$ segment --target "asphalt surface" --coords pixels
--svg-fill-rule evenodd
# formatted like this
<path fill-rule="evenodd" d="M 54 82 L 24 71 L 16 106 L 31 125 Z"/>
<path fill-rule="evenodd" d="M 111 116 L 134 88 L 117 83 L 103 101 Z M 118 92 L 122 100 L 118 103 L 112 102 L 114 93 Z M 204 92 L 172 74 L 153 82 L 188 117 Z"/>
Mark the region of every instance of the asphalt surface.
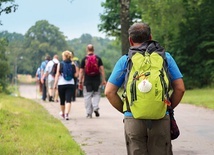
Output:
<path fill-rule="evenodd" d="M 41 104 L 49 113 L 62 122 L 69 131 L 73 138 L 81 147 L 85 151 L 87 155 L 126 155 L 126 151 L 124 138 L 123 119 L 123 115 L 118 112 L 111 106 L 106 98 L 102 98 L 100 102 L 100 117 L 96 118 L 94 114 L 92 119 L 86 118 L 83 98 L 78 98 L 74 103 L 73 101 L 70 115 L 71 119 L 67 121 L 60 119 L 59 114 L 60 108 L 59 103 L 49 102 L 45 102 L 41 100 L 37 90 L 36 86 L 32 85 L 20 85 L 20 88 L 19 88 L 21 96 L 34 100 Z M 178 139 L 172 141 L 173 147 L 173 151 L 174 155 L 214 155 L 214 111 L 204 108 L 197 107 L 192 105 L 184 104 L 180 104 L 175 110 L 175 117 L 180 129 L 181 134 Z"/>

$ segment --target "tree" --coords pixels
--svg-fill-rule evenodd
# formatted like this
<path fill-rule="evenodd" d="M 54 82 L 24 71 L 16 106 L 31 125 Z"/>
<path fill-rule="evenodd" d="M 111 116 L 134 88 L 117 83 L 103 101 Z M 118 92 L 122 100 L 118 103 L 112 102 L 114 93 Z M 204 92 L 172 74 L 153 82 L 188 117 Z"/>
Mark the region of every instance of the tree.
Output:
<path fill-rule="evenodd" d="M 214 13 L 213 9 L 214 5 L 214 1 L 210 0 L 193 1 L 188 1 L 184 0 L 183 4 L 185 9 L 184 19 L 180 25 L 180 34 L 178 38 L 179 42 L 176 45 L 177 50 L 176 53 L 178 55 L 178 59 L 180 67 L 184 74 L 184 78 L 187 88 L 191 88 L 208 86 L 214 83 L 214 72 L 213 68 L 214 64 L 214 25 L 213 21 Z"/>
<path fill-rule="evenodd" d="M 161 45 L 165 47 L 165 49 L 170 50 L 170 52 L 173 47 L 173 45 L 179 33 L 179 25 L 182 20 L 182 16 L 184 13 L 184 9 L 182 5 L 182 0 L 173 0 L 175 1 L 163 0 L 159 1 L 155 0 L 144 0 L 143 4 L 142 1 L 138 0 L 138 2 L 137 3 L 142 10 L 142 21 L 150 25 L 153 39 L 158 41 Z"/>
<path fill-rule="evenodd" d="M 18 6 L 17 4 L 13 4 L 14 0 L 0 0 L 0 17 L 2 13 L 4 13 L 8 14 L 12 12 L 15 12 L 17 10 Z M 9 5 L 7 5 L 7 2 L 11 2 L 11 4 Z M 4 6 L 3 8 L 3 4 L 5 4 Z M 0 24 L 1 26 L 1 22 L 0 20 Z"/>
<path fill-rule="evenodd" d="M 25 50 L 23 49 L 24 35 L 17 33 L 9 33 L 8 31 L 4 31 L 0 33 L 0 38 L 5 38 L 7 42 L 6 53 L 8 63 L 10 66 L 11 76 L 9 77 L 13 78 L 14 81 L 10 81 L 14 83 L 16 74 L 20 74 L 29 73 L 31 70 L 30 64 L 29 66 L 27 62 L 29 62 L 28 58 L 24 52 Z"/>
<path fill-rule="evenodd" d="M 141 19 L 141 11 L 135 2 L 137 0 L 133 0 L 131 3 L 131 0 L 120 0 L 118 4 L 118 0 L 107 0 L 101 4 L 105 9 L 104 13 L 100 15 L 101 22 L 98 26 L 99 31 L 101 31 L 105 32 L 108 36 L 112 36 L 117 38 L 121 41 L 121 45 L 122 55 L 127 53 L 129 45 L 128 38 L 128 29 L 130 25 L 131 25 L 138 20 Z"/>
<path fill-rule="evenodd" d="M 6 52 L 6 48 L 8 44 L 7 40 L 3 38 L 3 40 L 1 37 L 0 42 L 0 74 L 1 72 L 0 77 L 0 92 L 3 92 L 1 91 L 5 92 L 8 84 L 7 80 L 10 72 L 9 67 L 9 65 L 7 61 Z"/>
<path fill-rule="evenodd" d="M 32 67 L 30 75 L 34 75 L 37 68 L 39 67 L 45 56 L 46 55 L 50 55 L 51 57 L 56 54 L 61 54 L 62 51 L 66 50 L 68 46 L 67 45 L 66 38 L 63 34 L 63 33 L 59 31 L 59 28 L 53 25 L 48 23 L 48 21 L 44 20 L 40 20 L 35 23 L 35 25 L 30 28 L 25 35 L 25 42 L 24 46 L 26 53 L 28 53 L 29 58 L 27 59 L 32 60 L 34 60 L 34 63 L 32 65 L 28 64 Z"/>
<path fill-rule="evenodd" d="M 121 40 L 122 54 L 125 54 L 127 50 L 128 51 L 129 47 L 129 43 L 128 36 L 129 38 L 128 30 L 130 26 L 130 22 L 129 24 L 130 18 L 130 9 L 129 11 L 130 5 L 130 1 L 132 0 L 120 0 L 120 12 L 121 22 L 120 20 L 121 26 Z"/>
<path fill-rule="evenodd" d="M 28 60 L 25 54 L 21 52 L 25 51 L 23 49 L 24 36 L 22 34 L 16 33 L 10 33 L 6 31 L 3 32 L 5 39 L 6 37 L 8 41 L 7 54 L 8 52 L 7 56 L 9 63 L 11 67 L 13 66 L 13 69 L 11 69 L 11 75 L 12 75 L 14 82 L 17 75 L 18 74 L 23 73 L 19 71 L 23 68 L 23 67 L 28 68 L 29 65 L 24 66 L 25 62 Z"/>
<path fill-rule="evenodd" d="M 7 79 L 10 72 L 9 69 L 9 64 L 7 62 L 6 52 L 6 48 L 8 44 L 8 41 L 6 39 L 2 38 L 0 40 L 0 74 L 1 72 L 0 77 L 0 92 L 2 91 L 6 91 L 7 85 L 8 84 Z M 0 0 L 0 15 L 1 17 L 2 13 L 4 13 L 8 14 L 12 12 L 15 12 L 18 7 L 18 5 L 14 4 L 13 5 L 14 0 Z M 7 2 L 11 2 L 11 4 L 7 6 Z M 0 20 L 0 25 L 2 25 L 1 21 Z M 4 3 L 4 7 L 3 5 Z"/>

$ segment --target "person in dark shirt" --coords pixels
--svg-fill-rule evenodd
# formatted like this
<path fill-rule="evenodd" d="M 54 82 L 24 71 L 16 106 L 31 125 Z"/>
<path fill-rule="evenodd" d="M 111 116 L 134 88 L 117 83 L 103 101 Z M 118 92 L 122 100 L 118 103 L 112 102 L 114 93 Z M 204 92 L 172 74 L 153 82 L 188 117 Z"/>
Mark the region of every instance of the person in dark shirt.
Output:
<path fill-rule="evenodd" d="M 79 89 L 83 89 L 83 94 L 85 102 L 85 106 L 87 115 L 87 118 L 92 118 L 92 113 L 94 112 L 96 117 L 99 117 L 100 115 L 98 109 L 99 111 L 99 103 L 101 95 L 100 90 L 100 86 L 106 84 L 104 68 L 102 60 L 100 57 L 94 54 L 94 49 L 93 45 L 89 44 L 86 49 L 87 53 L 87 55 L 82 59 L 80 67 L 79 82 Z M 88 62 L 90 61 L 95 61 L 93 62 Z"/>

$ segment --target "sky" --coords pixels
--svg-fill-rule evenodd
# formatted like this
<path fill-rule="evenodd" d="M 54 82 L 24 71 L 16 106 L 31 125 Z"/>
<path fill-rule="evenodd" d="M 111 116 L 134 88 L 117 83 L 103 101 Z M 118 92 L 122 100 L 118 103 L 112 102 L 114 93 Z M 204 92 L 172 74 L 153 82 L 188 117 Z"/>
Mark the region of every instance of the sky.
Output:
<path fill-rule="evenodd" d="M 54 25 L 59 28 L 62 33 L 69 39 L 79 38 L 83 34 L 87 33 L 93 36 L 101 37 L 105 37 L 104 33 L 98 31 L 98 24 L 101 24 L 99 14 L 103 13 L 104 9 L 101 6 L 101 2 L 103 2 L 106 0 L 47 0 L 15 0 L 15 4 L 19 4 L 18 9 L 16 12 L 8 14 L 1 14 L 0 19 L 3 25 L 0 25 L 0 31 L 6 30 L 11 33 L 13 32 L 20 33 L 24 35 L 28 30 L 31 26 L 35 25 L 36 21 L 43 20 L 47 20 L 49 23 Z"/>

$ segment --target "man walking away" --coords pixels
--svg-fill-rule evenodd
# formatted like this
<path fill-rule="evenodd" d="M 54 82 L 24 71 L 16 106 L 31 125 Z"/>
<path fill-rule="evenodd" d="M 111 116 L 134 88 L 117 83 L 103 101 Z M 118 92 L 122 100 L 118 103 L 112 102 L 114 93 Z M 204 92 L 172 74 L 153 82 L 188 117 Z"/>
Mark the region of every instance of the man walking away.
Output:
<path fill-rule="evenodd" d="M 59 62 L 58 57 L 58 55 L 54 55 L 53 59 L 47 63 L 45 70 L 45 74 L 44 72 L 42 79 L 43 82 L 46 77 L 48 80 L 48 90 L 49 102 L 54 102 L 54 96 L 55 92 L 54 94 L 55 89 L 53 88 L 55 79 L 56 69 L 57 71 L 57 66 Z"/>
<path fill-rule="evenodd" d="M 129 35 L 130 49 L 128 55 L 123 55 L 117 62 L 108 80 L 105 90 L 105 94 L 112 106 L 125 115 L 124 122 L 124 127 L 127 152 L 128 155 L 172 155 L 172 150 L 170 128 L 170 120 L 169 113 L 167 108 L 171 103 L 171 107 L 174 108 L 178 105 L 181 100 L 185 90 L 184 84 L 182 79 L 182 75 L 176 63 L 170 54 L 161 47 L 158 42 L 152 41 L 151 32 L 150 28 L 147 24 L 141 23 L 134 23 L 129 29 Z M 124 100 L 117 94 L 118 89 L 125 83 L 123 96 Z M 171 81 L 172 91 L 171 96 L 167 96 L 169 83 L 168 81 Z M 166 73 L 168 69 L 170 77 L 168 79 Z"/>
<path fill-rule="evenodd" d="M 104 85 L 106 84 L 104 68 L 102 60 L 100 57 L 94 54 L 94 48 L 92 44 L 89 44 L 86 49 L 87 54 L 85 58 L 82 59 L 80 68 L 79 85 L 79 89 L 82 89 L 83 86 L 83 97 L 84 96 L 86 112 L 87 118 L 92 118 L 92 113 L 94 112 L 96 117 L 98 117 L 100 116 L 99 111 L 99 103 L 101 95 L 100 92 L 100 88 L 99 90 L 100 85 Z M 83 83 L 84 80 L 84 84 Z"/>
<path fill-rule="evenodd" d="M 47 87 L 46 78 L 42 79 L 44 80 L 41 79 L 42 85 L 42 100 L 45 101 L 47 97 L 47 90 L 46 85 Z M 46 66 L 47 64 L 50 60 L 51 59 L 49 55 L 48 54 L 45 58 L 45 61 L 42 62 L 40 67 L 41 69 L 41 76 L 42 78 L 45 71 Z"/>

